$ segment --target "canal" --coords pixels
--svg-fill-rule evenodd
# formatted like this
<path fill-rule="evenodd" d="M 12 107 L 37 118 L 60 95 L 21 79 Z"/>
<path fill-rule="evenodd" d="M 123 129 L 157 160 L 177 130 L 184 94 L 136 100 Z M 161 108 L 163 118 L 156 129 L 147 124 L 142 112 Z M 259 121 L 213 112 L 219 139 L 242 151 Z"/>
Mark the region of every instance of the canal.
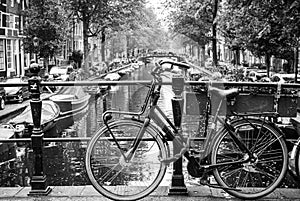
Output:
<path fill-rule="evenodd" d="M 102 125 L 102 121 L 101 116 L 105 110 L 110 109 L 122 111 L 129 111 L 136 112 L 140 110 L 147 92 L 148 87 L 141 85 L 131 85 L 129 86 L 112 86 L 109 90 L 98 96 L 92 96 L 90 102 L 87 112 L 82 115 L 73 125 L 66 129 L 60 134 L 64 137 L 91 137 Z M 83 141 L 79 142 L 47 143 L 44 150 L 44 171 L 47 175 L 48 185 L 54 186 L 73 185 L 85 185 L 89 183 L 86 175 L 84 161 L 87 142 Z M 30 178 L 32 174 L 33 166 L 33 154 L 28 144 L 23 144 L 16 146 L 14 143 L 14 149 L 16 150 L 15 157 L 8 161 L 0 163 L 0 178 L 1 186 L 30 186 Z M 171 86 L 163 86 L 159 104 L 168 117 L 172 119 L 172 112 L 171 99 L 173 96 Z M 201 118 L 193 116 L 186 115 L 183 120 L 183 131 L 189 135 L 193 135 L 199 132 Z M 150 66 L 137 69 L 131 73 L 122 77 L 121 80 L 151 80 Z M 298 188 L 298 184 L 289 173 L 281 187 Z M 162 184 L 169 186 L 172 172 L 172 166 L 170 166 Z M 185 180 L 189 186 L 189 182 L 194 182 L 192 177 L 188 176 L 184 167 Z M 113 118 L 123 118 L 117 115 Z"/>
<path fill-rule="evenodd" d="M 137 112 L 141 109 L 148 87 L 143 85 L 132 85 L 128 86 L 112 86 L 99 96 L 92 96 L 89 105 L 87 112 L 83 114 L 80 118 L 75 121 L 73 125 L 64 130 L 60 135 L 64 137 L 91 137 L 102 125 L 102 120 L 101 116 L 105 110 L 112 109 L 112 110 Z M 87 142 L 77 142 L 49 143 L 45 144 L 44 155 L 44 172 L 47 174 L 48 185 L 84 185 L 89 183 L 86 176 L 84 165 L 84 159 Z M 30 186 L 30 178 L 32 174 L 33 160 L 33 155 L 29 144 L 23 143 L 7 145 L 12 149 L 9 154 L 13 156 L 9 161 L 0 162 L 0 180 L 1 186 Z M 121 77 L 121 80 L 151 80 L 150 67 L 143 67 Z M 170 99 L 173 95 L 170 86 L 164 86 L 162 90 L 162 95 L 159 103 L 162 109 L 165 110 L 169 117 L 172 118 L 170 104 Z M 164 101 L 167 95 L 169 102 Z M 117 115 L 113 118 L 123 118 Z"/>

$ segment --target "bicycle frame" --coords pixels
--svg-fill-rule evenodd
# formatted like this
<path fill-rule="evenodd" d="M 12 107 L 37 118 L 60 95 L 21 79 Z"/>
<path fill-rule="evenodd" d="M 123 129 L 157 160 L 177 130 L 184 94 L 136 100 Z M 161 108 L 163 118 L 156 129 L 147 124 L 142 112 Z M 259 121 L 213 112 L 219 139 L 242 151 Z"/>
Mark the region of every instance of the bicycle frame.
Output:
<path fill-rule="evenodd" d="M 119 149 L 121 148 L 112 131 L 111 131 L 107 122 L 112 117 L 110 117 L 113 113 L 137 116 L 139 117 L 145 113 L 147 107 L 151 98 L 151 104 L 145 116 L 145 120 L 143 126 L 134 140 L 132 148 L 126 153 L 122 153 L 122 154 L 126 161 L 129 161 L 133 155 L 142 139 L 145 131 L 151 120 L 162 130 L 165 135 L 163 139 L 169 140 L 176 144 L 176 147 L 182 147 L 178 154 L 177 158 L 183 154 L 188 160 L 192 160 L 195 158 L 190 156 L 189 152 L 185 151 L 189 148 L 189 139 L 185 139 L 171 121 L 164 113 L 157 104 L 158 100 L 160 96 L 160 92 L 162 83 L 161 80 L 156 77 L 152 81 L 141 110 L 137 113 L 121 111 L 115 111 L 111 110 L 107 111 L 103 114 L 103 119 L 104 123 L 108 129 L 113 139 L 116 143 Z M 227 117 L 224 120 L 218 117 L 219 108 L 216 114 L 216 118 L 214 119 L 214 123 L 221 122 L 221 123 L 229 133 L 229 134 L 241 150 L 247 153 L 249 157 L 246 158 L 239 161 L 231 162 L 226 162 L 218 164 L 206 164 L 202 166 L 205 168 L 215 168 L 221 166 L 232 164 L 240 164 L 248 162 L 253 156 L 250 150 L 246 146 L 236 135 L 234 130 L 228 121 Z M 213 137 L 216 131 L 212 130 L 208 135 L 204 141 L 204 151 L 201 158 L 208 156 L 210 152 L 210 148 L 209 144 Z M 168 163 L 172 162 L 176 160 L 176 158 L 172 160 L 162 160 Z M 222 105 L 222 99 L 220 103 Z"/>
<path fill-rule="evenodd" d="M 271 123 L 275 113 L 262 113 L 234 114 L 229 116 L 223 115 L 222 105 L 227 103 L 226 98 L 239 94 L 237 89 L 222 90 L 209 86 L 207 90 L 211 96 L 206 104 L 206 111 L 204 143 L 200 152 L 191 143 L 193 136 L 186 137 L 181 131 L 179 119 L 176 115 L 178 108 L 173 106 L 174 124 L 158 105 L 162 84 L 161 73 L 168 71 L 173 72 L 168 68 L 162 68 L 163 62 L 158 62 L 152 72 L 153 78 L 143 104 L 139 112 L 116 111 L 110 110 L 105 112 L 102 116 L 104 125 L 92 138 L 87 148 L 85 164 L 88 176 L 95 189 L 105 196 L 115 200 L 135 200 L 145 197 L 155 190 L 163 179 L 168 165 L 184 156 L 188 161 L 186 167 L 189 174 L 194 177 L 199 178 L 199 184 L 217 188 L 222 188 L 231 195 L 243 199 L 256 199 L 273 192 L 284 178 L 288 167 L 288 152 L 283 133 Z M 218 184 L 211 184 L 208 179 L 212 173 Z M 116 119 L 111 120 L 114 113 L 122 116 L 120 120 Z M 173 143 L 173 152 L 170 152 L 169 141 Z M 179 62 L 168 62 L 176 66 Z M 215 102 L 220 105 L 215 110 Z M 116 191 L 115 188 L 121 187 L 121 191 Z M 207 127 L 211 122 L 216 125 Z M 214 118 L 208 118 L 211 114 Z M 172 103 L 179 103 L 173 100 Z"/>

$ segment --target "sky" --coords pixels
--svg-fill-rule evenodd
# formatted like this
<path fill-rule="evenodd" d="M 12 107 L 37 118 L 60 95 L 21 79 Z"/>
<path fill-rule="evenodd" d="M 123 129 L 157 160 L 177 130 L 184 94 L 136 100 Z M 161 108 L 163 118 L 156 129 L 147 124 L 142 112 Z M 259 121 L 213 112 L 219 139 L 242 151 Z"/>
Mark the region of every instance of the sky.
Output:
<path fill-rule="evenodd" d="M 164 25 L 167 29 L 167 26 L 165 22 L 164 24 L 164 19 L 165 19 L 167 15 L 167 11 L 166 10 L 162 4 L 163 0 L 148 0 L 147 2 L 147 6 L 148 6 L 153 8 L 158 20 L 161 20 L 163 27 Z"/>

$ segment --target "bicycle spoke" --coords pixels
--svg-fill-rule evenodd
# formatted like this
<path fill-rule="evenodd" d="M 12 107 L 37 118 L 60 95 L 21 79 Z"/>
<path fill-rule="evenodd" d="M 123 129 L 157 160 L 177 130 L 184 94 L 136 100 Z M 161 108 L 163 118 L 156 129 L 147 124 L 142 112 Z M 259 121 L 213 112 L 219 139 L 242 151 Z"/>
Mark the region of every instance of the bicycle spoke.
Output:
<path fill-rule="evenodd" d="M 86 157 L 86 166 L 91 170 L 87 172 L 90 180 L 94 187 L 105 196 L 110 198 L 113 200 L 137 200 L 147 195 L 152 192 L 163 178 L 166 170 L 166 165 L 161 163 L 159 159 L 159 156 L 166 158 L 167 156 L 167 152 L 163 143 L 156 132 L 146 129 L 142 138 L 135 144 L 133 143 L 136 136 L 143 126 L 142 122 L 138 122 L 129 120 L 122 120 L 112 126 L 111 129 L 114 133 L 116 141 L 111 140 L 107 140 L 107 129 L 105 128 L 96 136 L 92 138 L 87 150 L 89 157 Z M 121 147 L 116 147 L 117 142 Z M 128 161 L 123 158 L 127 156 Z M 133 144 L 137 147 L 132 148 Z"/>
<path fill-rule="evenodd" d="M 249 155 L 240 150 L 234 143 L 229 136 L 230 133 L 225 130 L 217 139 L 212 148 L 212 164 L 219 164 L 229 162 L 234 162 L 239 163 L 242 159 L 247 161 L 238 165 L 225 165 L 214 170 L 214 175 L 219 185 L 232 188 L 237 188 L 238 191 L 225 189 L 223 190 L 234 196 L 243 199 L 256 199 L 271 193 L 279 184 L 284 178 L 285 173 L 287 169 L 287 148 L 281 134 L 274 129 L 268 124 L 261 123 L 264 121 L 253 119 L 236 121 L 233 125 L 235 132 L 239 139 L 243 142 L 253 155 Z"/>
<path fill-rule="evenodd" d="M 276 177 L 275 175 L 267 172 L 260 168 L 259 169 L 257 165 L 255 169 L 260 173 L 258 174 L 266 176 L 269 178 L 273 181 Z"/>
<path fill-rule="evenodd" d="M 114 181 L 123 170 L 125 168 L 123 167 L 117 172 L 113 174 L 115 175 L 105 182 L 108 182 L 112 183 L 112 181 Z"/>
<path fill-rule="evenodd" d="M 226 178 L 231 176 L 238 172 L 240 172 L 241 168 L 237 168 L 239 169 L 235 169 L 231 171 L 226 173 L 222 173 L 222 177 Z"/>
<path fill-rule="evenodd" d="M 100 177 L 97 181 L 101 181 L 104 182 L 108 176 L 114 172 L 119 165 L 120 164 L 117 164 L 115 165 L 107 171 L 102 175 Z"/>
<path fill-rule="evenodd" d="M 255 150 L 255 153 L 258 155 L 256 156 L 260 156 L 266 149 L 270 147 L 276 142 L 277 142 L 277 139 L 274 139 L 274 140 L 267 142 L 263 145 L 257 150 Z"/>
<path fill-rule="evenodd" d="M 246 177 L 245 175 L 243 179 L 243 177 L 240 177 L 236 180 L 239 181 L 239 179 L 242 179 L 241 185 L 238 185 L 238 187 L 246 187 L 247 185 L 248 178 L 249 174 L 249 172 L 246 172 Z M 242 175 L 242 172 L 241 173 Z"/>
<path fill-rule="evenodd" d="M 283 157 L 282 158 L 282 153 L 280 152 L 275 152 L 274 150 L 274 153 L 272 152 L 265 153 L 261 155 L 260 155 L 258 164 L 259 163 L 271 163 L 278 162 L 282 161 Z"/>
<path fill-rule="evenodd" d="M 280 174 L 281 167 L 276 166 L 276 164 L 268 165 L 264 163 L 262 164 L 263 163 L 258 163 L 256 166 L 258 169 L 264 171 L 262 172 L 267 172 L 261 169 L 263 168 L 266 169 L 270 172 L 272 172 L 269 174 L 276 175 Z"/>

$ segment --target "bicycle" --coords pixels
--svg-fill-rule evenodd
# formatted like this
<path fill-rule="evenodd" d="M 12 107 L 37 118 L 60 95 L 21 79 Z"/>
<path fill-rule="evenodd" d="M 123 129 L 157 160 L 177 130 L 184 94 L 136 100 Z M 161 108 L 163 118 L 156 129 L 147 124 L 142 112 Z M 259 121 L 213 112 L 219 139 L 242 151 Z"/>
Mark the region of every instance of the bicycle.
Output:
<path fill-rule="evenodd" d="M 164 63 L 184 67 L 188 64 L 168 60 L 158 63 L 151 73 L 153 78 L 141 110 L 137 113 L 108 110 L 102 116 L 104 124 L 91 139 L 88 145 L 85 162 L 88 177 L 95 189 L 104 196 L 114 200 L 136 200 L 147 196 L 157 188 L 164 177 L 168 165 L 183 156 L 189 161 L 187 167 L 189 174 L 200 178 L 200 183 L 214 187 L 221 188 L 235 197 L 245 199 L 256 199 L 273 192 L 283 179 L 287 170 L 288 160 L 287 149 L 283 134 L 269 119 L 276 116 L 276 113 L 268 113 L 234 114 L 234 118 L 230 117 L 219 117 L 217 110 L 213 123 L 221 123 L 222 127 L 217 130 L 213 129 L 207 134 L 203 152 L 196 152 L 191 146 L 190 137 L 185 138 L 171 121 L 157 105 L 160 95 L 163 73 L 172 69 L 162 69 Z M 235 96 L 239 93 L 237 89 L 222 90 L 212 87 L 208 89 L 210 93 L 219 95 L 221 100 L 227 96 Z M 207 183 L 207 176 L 213 174 L 218 185 Z M 118 120 L 112 120 L 112 114 L 123 114 L 125 118 Z M 172 154 L 169 142 L 173 142 L 174 147 L 181 148 Z"/>

